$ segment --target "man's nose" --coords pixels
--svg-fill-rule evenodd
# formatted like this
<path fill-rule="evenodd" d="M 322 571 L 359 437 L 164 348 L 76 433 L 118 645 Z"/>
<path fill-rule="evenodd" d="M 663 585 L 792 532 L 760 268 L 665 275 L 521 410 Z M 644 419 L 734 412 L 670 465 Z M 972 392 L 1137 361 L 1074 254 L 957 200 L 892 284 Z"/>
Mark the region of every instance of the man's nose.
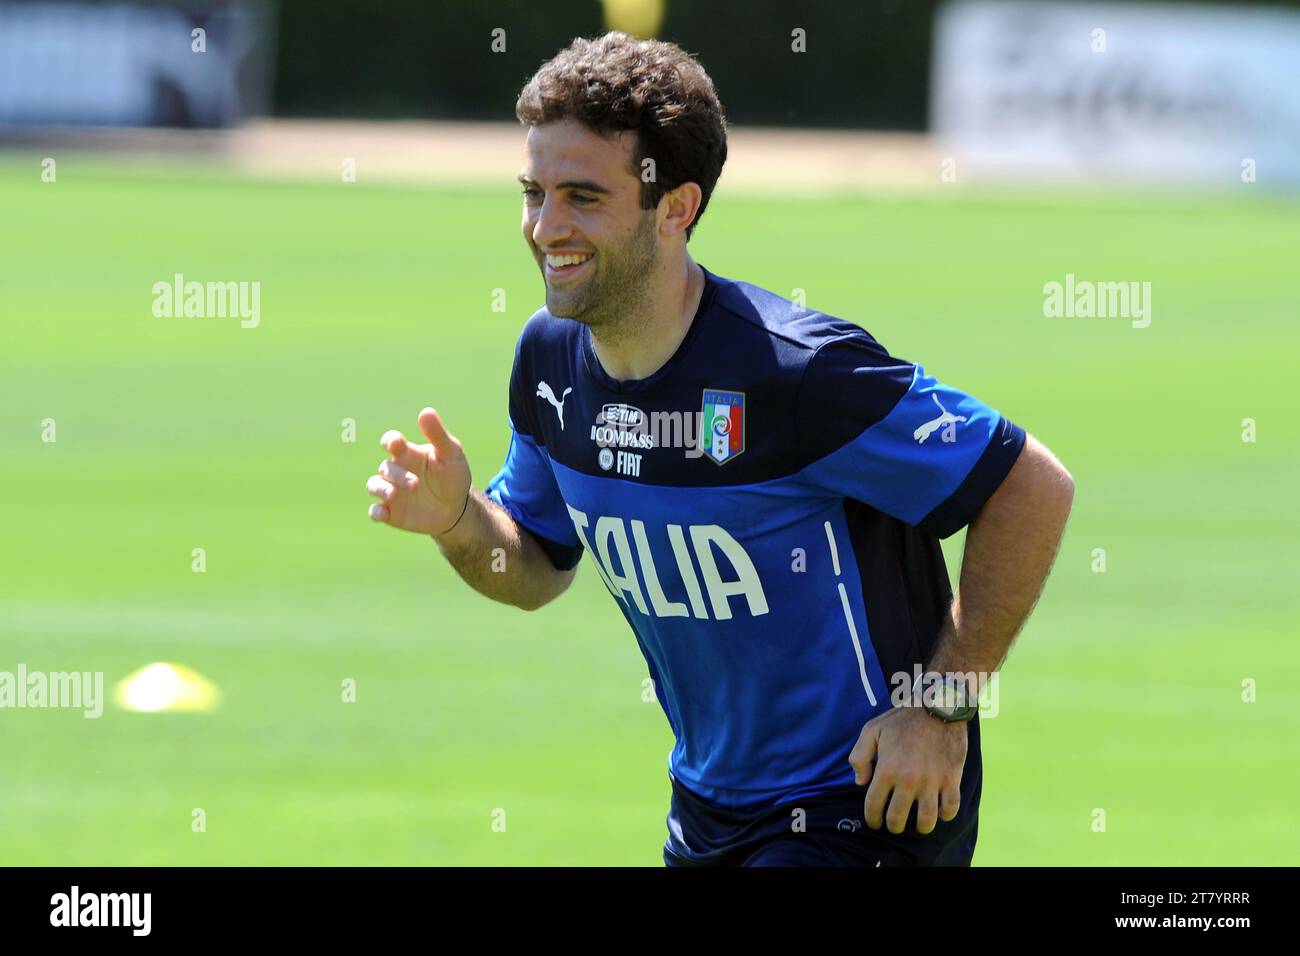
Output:
<path fill-rule="evenodd" d="M 537 211 L 532 228 L 532 236 L 534 244 L 543 249 L 555 246 L 569 237 L 572 227 L 557 197 L 547 196 Z"/>

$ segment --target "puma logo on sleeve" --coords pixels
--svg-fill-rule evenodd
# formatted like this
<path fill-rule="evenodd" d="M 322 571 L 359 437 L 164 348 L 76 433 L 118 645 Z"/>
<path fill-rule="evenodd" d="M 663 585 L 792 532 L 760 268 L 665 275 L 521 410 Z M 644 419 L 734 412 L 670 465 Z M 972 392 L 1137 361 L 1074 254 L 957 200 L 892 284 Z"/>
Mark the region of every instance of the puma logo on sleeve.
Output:
<path fill-rule="evenodd" d="M 946 410 L 940 402 L 937 395 L 932 394 L 932 398 L 942 413 L 936 418 L 926 422 L 914 431 L 913 436 L 918 443 L 924 443 L 927 438 L 936 431 L 946 425 L 967 421 L 966 416 L 956 416 Z"/>

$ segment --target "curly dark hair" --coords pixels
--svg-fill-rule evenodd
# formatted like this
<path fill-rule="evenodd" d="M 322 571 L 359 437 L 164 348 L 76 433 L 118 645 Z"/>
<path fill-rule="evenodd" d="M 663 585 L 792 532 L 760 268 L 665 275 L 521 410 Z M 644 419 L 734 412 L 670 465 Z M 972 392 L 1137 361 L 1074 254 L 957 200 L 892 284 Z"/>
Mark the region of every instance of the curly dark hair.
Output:
<path fill-rule="evenodd" d="M 523 88 L 517 100 L 516 114 L 521 123 L 532 126 L 573 118 L 601 135 L 631 130 L 637 133 L 633 172 L 640 179 L 643 159 L 654 159 L 654 182 L 642 182 L 641 209 L 655 209 L 664 194 L 686 182 L 695 182 L 703 192 L 700 207 L 686 234 L 688 240 L 707 206 L 727 157 L 726 119 L 712 81 L 698 61 L 673 43 L 654 40 L 638 40 L 616 30 L 593 39 L 578 38 L 541 67 Z"/>

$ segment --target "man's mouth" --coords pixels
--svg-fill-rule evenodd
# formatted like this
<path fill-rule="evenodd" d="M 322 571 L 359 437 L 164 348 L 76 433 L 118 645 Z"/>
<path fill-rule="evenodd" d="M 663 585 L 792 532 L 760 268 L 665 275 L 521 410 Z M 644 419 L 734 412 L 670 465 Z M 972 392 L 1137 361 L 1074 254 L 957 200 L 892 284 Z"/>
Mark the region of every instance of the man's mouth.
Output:
<path fill-rule="evenodd" d="M 545 267 L 544 272 L 548 280 L 564 281 L 584 271 L 589 263 L 595 256 L 591 253 L 572 253 L 574 254 L 556 255 L 547 254 L 544 258 Z"/>

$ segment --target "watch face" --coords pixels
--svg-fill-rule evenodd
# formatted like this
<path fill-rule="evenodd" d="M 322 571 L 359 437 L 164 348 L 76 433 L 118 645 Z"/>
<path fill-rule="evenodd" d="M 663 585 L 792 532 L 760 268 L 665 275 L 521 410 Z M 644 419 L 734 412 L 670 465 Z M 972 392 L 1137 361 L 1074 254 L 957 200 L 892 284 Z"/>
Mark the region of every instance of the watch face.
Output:
<path fill-rule="evenodd" d="M 949 676 L 944 679 L 943 683 L 933 688 L 931 700 L 926 707 L 929 712 L 946 720 L 962 720 L 972 715 L 976 709 L 975 702 L 969 699 L 969 691 L 965 683 L 954 677 Z"/>

